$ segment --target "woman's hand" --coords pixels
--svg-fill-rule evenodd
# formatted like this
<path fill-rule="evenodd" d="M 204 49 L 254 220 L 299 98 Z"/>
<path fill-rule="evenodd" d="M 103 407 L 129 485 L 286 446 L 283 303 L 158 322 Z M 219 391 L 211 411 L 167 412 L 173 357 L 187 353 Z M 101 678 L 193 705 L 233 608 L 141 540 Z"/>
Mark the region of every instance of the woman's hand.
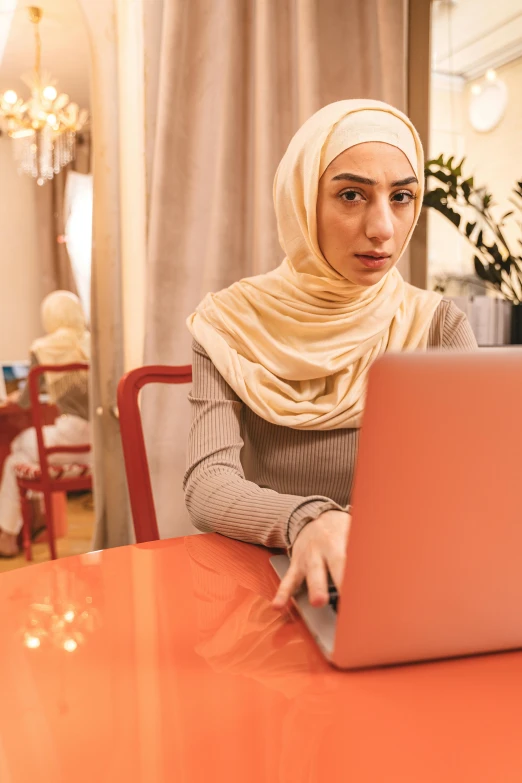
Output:
<path fill-rule="evenodd" d="M 334 510 L 323 512 L 318 518 L 304 526 L 296 538 L 292 550 L 291 565 L 282 581 L 273 603 L 274 608 L 283 608 L 306 579 L 310 604 L 319 607 L 328 604 L 328 574 L 329 572 L 336 587 L 340 590 L 343 576 L 347 541 L 351 519 L 348 513 Z"/>

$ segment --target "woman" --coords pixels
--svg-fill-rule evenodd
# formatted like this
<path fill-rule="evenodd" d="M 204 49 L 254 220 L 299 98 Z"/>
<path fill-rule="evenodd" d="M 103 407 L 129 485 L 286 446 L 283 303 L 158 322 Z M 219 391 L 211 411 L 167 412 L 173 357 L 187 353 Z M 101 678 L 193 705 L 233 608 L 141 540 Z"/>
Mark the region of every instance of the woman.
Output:
<path fill-rule="evenodd" d="M 31 365 L 57 365 L 90 361 L 90 334 L 86 328 L 85 319 L 79 298 L 69 291 L 54 291 L 42 303 L 42 324 L 47 335 L 35 341 L 31 347 Z M 91 432 L 89 420 L 87 375 L 84 371 L 79 373 L 47 374 L 46 385 L 51 402 L 56 404 L 61 414 L 53 425 L 44 427 L 44 437 L 47 446 L 78 445 L 91 442 Z M 18 554 L 18 535 L 22 527 L 22 520 L 19 495 L 14 467 L 20 463 L 38 463 L 38 454 L 35 429 L 29 428 L 18 435 L 11 445 L 11 455 L 5 460 L 0 488 L 0 557 L 12 557 Z M 50 456 L 50 461 L 56 464 L 64 464 L 77 461 L 78 455 L 57 453 Z M 24 407 L 30 403 L 27 385 L 18 401 Z M 83 463 L 90 458 L 90 454 L 81 454 Z"/>
<path fill-rule="evenodd" d="M 424 184 L 422 147 L 417 132 L 406 116 L 384 102 L 349 100 L 328 105 L 309 118 L 292 139 L 275 176 L 274 197 L 280 242 L 287 257 L 275 271 L 241 281 L 216 294 L 208 294 L 187 321 L 194 339 L 193 354 L 192 424 L 189 441 L 189 466 L 185 478 L 186 504 L 196 527 L 271 547 L 286 547 L 292 550 L 292 563 L 273 604 L 281 608 L 305 578 L 312 604 L 322 606 L 328 601 L 327 573 L 340 588 L 350 519 L 349 503 L 368 372 L 373 361 L 386 350 L 476 349 L 476 341 L 464 314 L 437 293 L 417 289 L 404 282 L 396 267 L 409 242 L 421 209 Z"/>

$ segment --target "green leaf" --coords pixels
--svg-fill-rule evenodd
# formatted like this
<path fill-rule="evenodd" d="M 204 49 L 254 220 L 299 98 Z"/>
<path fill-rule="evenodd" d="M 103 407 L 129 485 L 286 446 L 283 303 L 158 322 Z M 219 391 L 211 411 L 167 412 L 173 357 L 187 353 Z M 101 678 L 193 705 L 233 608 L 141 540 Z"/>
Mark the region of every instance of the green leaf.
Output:
<path fill-rule="evenodd" d="M 439 204 L 443 203 L 445 204 L 447 200 L 447 195 L 446 191 L 442 188 L 437 188 L 430 191 L 427 191 L 424 196 L 423 202 L 425 206 L 437 208 Z"/>
<path fill-rule="evenodd" d="M 480 278 L 496 287 L 500 287 L 503 279 L 502 275 L 507 273 L 501 272 L 495 268 L 493 264 L 484 263 L 484 262 L 475 257 L 475 269 Z M 477 269 L 481 269 L 481 272 L 478 272 Z"/>
<path fill-rule="evenodd" d="M 441 213 L 443 214 L 458 228 L 460 227 L 461 215 L 459 214 L 451 208 L 447 206 L 442 204 L 440 208 Z"/>
<path fill-rule="evenodd" d="M 495 285 L 500 285 L 502 279 L 502 275 L 506 273 L 499 269 L 497 269 L 495 265 L 490 262 L 487 266 L 487 270 L 489 282 Z"/>
<path fill-rule="evenodd" d="M 435 171 L 431 173 L 431 177 L 432 176 L 442 182 L 446 183 L 446 184 L 454 180 L 451 174 L 447 174 L 446 172 L 439 170 L 440 171 Z"/>
<path fill-rule="evenodd" d="M 489 273 L 487 268 L 480 259 L 476 256 L 474 256 L 474 265 L 475 271 L 479 278 L 485 281 L 490 281 Z"/>
<path fill-rule="evenodd" d="M 496 263 L 501 264 L 503 260 L 503 258 L 500 252 L 496 243 L 492 243 L 494 244 L 490 246 L 485 245 L 485 248 L 492 257 Z"/>
<path fill-rule="evenodd" d="M 460 227 L 461 217 L 457 212 L 447 205 L 445 201 L 438 197 L 432 198 L 434 191 L 426 194 L 425 195 L 423 202 L 425 206 L 434 208 L 434 209 L 442 214 L 446 217 L 458 228 Z"/>
<path fill-rule="evenodd" d="M 510 275 L 511 279 L 512 289 L 520 302 L 522 299 L 522 288 L 519 275 L 517 270 L 513 267 Z"/>

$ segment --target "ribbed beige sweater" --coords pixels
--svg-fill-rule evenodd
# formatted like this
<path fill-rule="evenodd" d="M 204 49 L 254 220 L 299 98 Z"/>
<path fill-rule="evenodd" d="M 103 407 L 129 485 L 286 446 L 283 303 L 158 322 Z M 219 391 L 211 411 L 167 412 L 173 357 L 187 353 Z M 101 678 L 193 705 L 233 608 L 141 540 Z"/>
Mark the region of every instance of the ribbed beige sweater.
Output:
<path fill-rule="evenodd" d="M 238 397 L 218 372 L 202 347 L 193 343 L 193 384 L 190 396 L 192 419 L 188 448 L 188 466 L 184 481 L 186 503 L 193 524 L 201 530 L 218 532 L 230 537 L 267 546 L 284 548 L 290 546 L 304 525 L 329 509 L 344 509 L 349 504 L 357 453 L 359 429 L 343 429 L 324 431 L 302 431 L 271 424 L 254 414 Z M 477 349 L 477 343 L 466 316 L 450 301 L 443 300 L 436 311 L 430 327 L 428 347 L 463 351 Z"/>

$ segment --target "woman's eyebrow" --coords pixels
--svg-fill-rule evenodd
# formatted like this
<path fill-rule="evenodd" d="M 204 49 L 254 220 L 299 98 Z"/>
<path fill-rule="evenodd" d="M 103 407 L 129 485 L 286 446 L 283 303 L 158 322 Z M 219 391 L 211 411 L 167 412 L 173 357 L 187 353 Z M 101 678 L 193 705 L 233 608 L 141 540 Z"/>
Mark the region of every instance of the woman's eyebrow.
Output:
<path fill-rule="evenodd" d="M 374 186 L 378 184 L 376 180 L 364 177 L 351 173 L 345 172 L 337 175 L 332 178 L 332 181 L 340 180 L 344 180 L 362 184 Z M 403 186 L 414 183 L 418 183 L 416 176 L 411 176 L 391 183 L 391 187 L 396 187 Z"/>
<path fill-rule="evenodd" d="M 361 184 L 371 185 L 375 185 L 378 183 L 375 180 L 350 173 L 340 173 L 332 178 L 332 181 L 339 180 L 345 180 L 355 182 Z"/>
<path fill-rule="evenodd" d="M 404 186 L 410 184 L 414 183 L 418 184 L 418 180 L 415 176 L 411 176 L 404 179 L 396 181 L 392 183 L 392 187 Z"/>

